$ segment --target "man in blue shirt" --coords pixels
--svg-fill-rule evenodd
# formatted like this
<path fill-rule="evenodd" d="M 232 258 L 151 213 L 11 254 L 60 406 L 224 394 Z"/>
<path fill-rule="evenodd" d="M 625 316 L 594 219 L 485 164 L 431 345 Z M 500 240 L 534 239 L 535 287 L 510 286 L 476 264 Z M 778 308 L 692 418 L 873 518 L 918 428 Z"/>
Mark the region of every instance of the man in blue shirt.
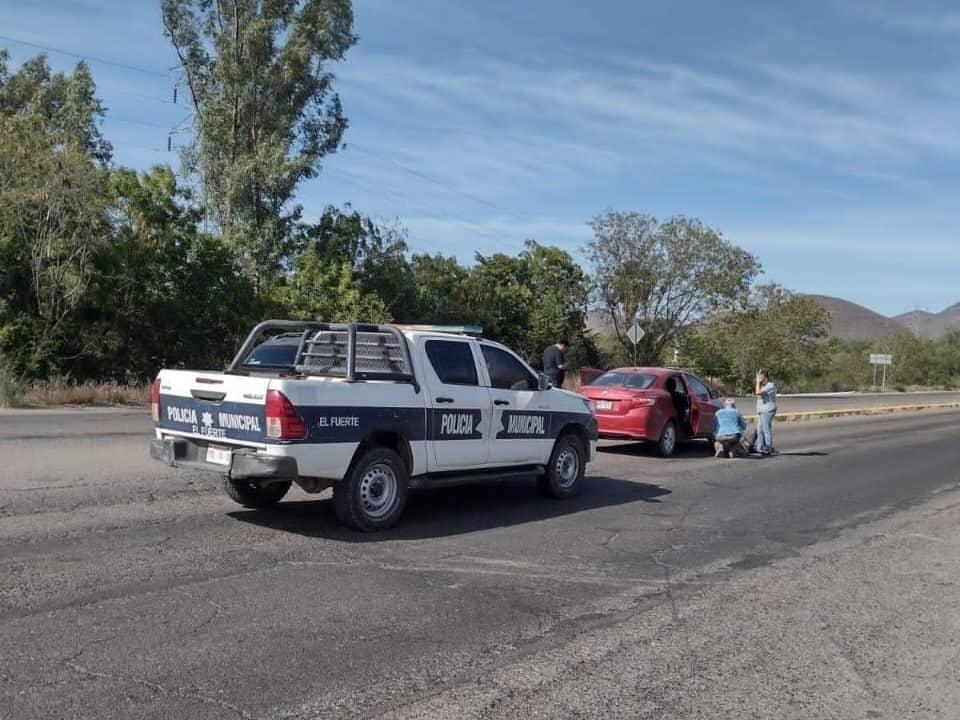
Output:
<path fill-rule="evenodd" d="M 746 431 L 747 425 L 746 420 L 736 406 L 736 401 L 732 398 L 727 398 L 724 403 L 724 408 L 717 411 L 714 418 L 715 456 L 734 458 L 740 454 L 742 450 L 740 442 L 742 434 Z"/>

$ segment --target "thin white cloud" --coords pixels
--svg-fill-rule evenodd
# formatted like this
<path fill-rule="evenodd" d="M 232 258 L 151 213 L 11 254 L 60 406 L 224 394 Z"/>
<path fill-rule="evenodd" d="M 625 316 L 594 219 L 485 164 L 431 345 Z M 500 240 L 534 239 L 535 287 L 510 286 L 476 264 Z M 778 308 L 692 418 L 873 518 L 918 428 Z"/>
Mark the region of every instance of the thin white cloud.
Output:
<path fill-rule="evenodd" d="M 510 133 L 497 138 L 495 123 L 525 130 L 529 138 L 537 128 L 539 145 L 559 172 L 577 172 L 588 159 L 640 158 L 655 165 L 667 157 L 672 163 L 704 150 L 761 167 L 780 158 L 791 162 L 854 161 L 884 172 L 889 164 L 904 165 L 934 155 L 960 155 L 960 93 L 929 85 L 921 78 L 889 74 L 882 80 L 823 66 L 792 66 L 757 63 L 746 75 L 742 67 L 723 75 L 682 66 L 622 59 L 611 70 L 527 67 L 494 60 L 469 71 L 429 68 L 394 57 L 366 56 L 343 76 L 358 92 L 361 98 L 429 109 L 451 128 L 491 125 L 491 135 L 483 141 L 453 133 L 439 139 L 438 149 L 447 158 L 453 145 L 484 164 L 498 151 L 511 161 L 497 170 L 504 173 L 515 172 L 538 147 L 518 144 Z M 570 144 L 569 138 L 576 138 L 577 153 L 563 152 L 557 144 Z"/>
<path fill-rule="evenodd" d="M 960 10 L 950 9 L 935 11 L 923 11 L 914 7 L 905 9 L 903 4 L 895 7 L 887 6 L 878 6 L 874 4 L 857 4 L 844 9 L 866 19 L 879 23 L 891 28 L 918 34 L 942 35 L 960 33 Z"/>
<path fill-rule="evenodd" d="M 476 252 L 486 253 L 497 252 L 515 253 L 521 251 L 526 240 L 532 239 L 542 244 L 558 246 L 574 253 L 593 235 L 585 222 L 561 221 L 550 219 L 524 219 L 504 217 L 496 217 L 474 221 L 468 220 L 425 216 L 403 218 L 402 222 L 409 232 L 415 250 L 457 255 L 462 261 L 471 261 Z M 482 244 L 475 242 L 478 238 L 482 240 Z"/>
<path fill-rule="evenodd" d="M 347 140 L 364 152 L 350 155 L 344 170 L 368 188 L 382 187 L 391 209 L 408 227 L 414 249 L 451 253 L 468 262 L 476 250 L 517 252 L 527 237 L 576 251 L 591 237 L 585 221 L 604 206 L 594 206 L 597 196 L 636 197 L 626 207 L 657 212 L 697 212 L 697 202 L 709 205 L 704 219 L 724 230 L 727 238 L 759 254 L 769 269 L 786 278 L 813 253 L 857 269 L 873 251 L 895 256 L 906 244 L 926 248 L 948 262 L 960 259 L 953 238 L 942 228 L 926 231 L 918 220 L 956 194 L 955 162 L 960 158 L 960 87 L 949 81 L 950 67 L 928 72 L 895 67 L 863 69 L 825 53 L 775 53 L 721 57 L 692 64 L 617 55 L 588 64 L 544 64 L 533 57 L 514 62 L 503 56 L 439 65 L 383 53 L 360 53 L 340 72 L 346 105 L 359 109 Z M 752 198 L 760 214 L 770 217 L 765 205 L 797 205 L 790 219 L 763 220 L 760 227 L 722 209 L 722 198 Z M 692 178 L 690 198 L 671 198 L 667 209 L 657 191 L 662 179 L 676 186 L 682 178 Z M 897 217 L 897 203 L 913 208 L 914 219 Z M 919 274 L 916 252 L 904 265 Z M 709 186 L 717 188 L 717 200 L 706 199 Z M 541 208 L 561 214 L 563 218 L 544 217 Z"/>

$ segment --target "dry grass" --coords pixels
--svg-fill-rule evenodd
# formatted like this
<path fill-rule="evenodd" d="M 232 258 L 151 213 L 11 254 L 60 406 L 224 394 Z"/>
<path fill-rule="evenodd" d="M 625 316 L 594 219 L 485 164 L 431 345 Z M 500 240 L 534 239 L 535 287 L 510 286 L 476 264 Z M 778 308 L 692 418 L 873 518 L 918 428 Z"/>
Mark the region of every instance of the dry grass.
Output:
<path fill-rule="evenodd" d="M 44 382 L 38 382 L 28 387 L 16 398 L 15 405 L 19 407 L 32 407 L 37 408 L 72 405 L 89 406 L 148 405 L 150 398 L 150 385 L 132 386 L 109 383 L 86 382 L 78 384 L 61 379 L 54 379 Z"/>

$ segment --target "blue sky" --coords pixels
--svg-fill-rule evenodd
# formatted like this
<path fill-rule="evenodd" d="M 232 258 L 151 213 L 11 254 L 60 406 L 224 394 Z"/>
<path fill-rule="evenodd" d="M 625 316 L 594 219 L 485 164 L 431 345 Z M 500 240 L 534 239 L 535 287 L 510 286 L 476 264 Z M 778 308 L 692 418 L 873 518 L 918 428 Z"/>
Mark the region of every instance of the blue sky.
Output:
<path fill-rule="evenodd" d="M 527 237 L 576 252 L 590 237 L 587 220 L 608 208 L 696 216 L 760 258 L 767 278 L 795 290 L 842 296 L 891 315 L 920 306 L 935 311 L 960 300 L 957 218 L 960 165 L 960 12 L 953 3 L 810 0 L 804 3 L 527 0 L 355 0 L 356 30 L 361 40 L 335 72 L 350 125 L 346 149 L 326 161 L 322 175 L 299 193 L 308 216 L 320 214 L 324 205 L 350 202 L 362 212 L 406 224 L 414 251 L 449 253 L 468 261 L 475 252 L 516 252 Z M 87 55 L 109 113 L 103 127 L 119 162 L 142 168 L 177 159 L 166 152 L 167 132 L 190 117 L 187 105 L 172 103 L 175 59 L 160 31 L 159 2 L 106 0 L 0 0 L 0 35 Z M 18 63 L 38 50 L 0 38 Z M 67 69 L 76 59 L 50 52 L 51 65 Z"/>

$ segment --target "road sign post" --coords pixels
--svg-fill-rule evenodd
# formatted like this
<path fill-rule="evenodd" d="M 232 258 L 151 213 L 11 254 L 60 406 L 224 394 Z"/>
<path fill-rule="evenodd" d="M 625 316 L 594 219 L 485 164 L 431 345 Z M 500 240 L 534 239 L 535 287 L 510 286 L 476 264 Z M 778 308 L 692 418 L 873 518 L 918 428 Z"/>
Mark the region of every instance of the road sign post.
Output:
<path fill-rule="evenodd" d="M 870 363 L 873 367 L 874 373 L 873 387 L 876 387 L 877 366 L 882 367 L 882 371 L 881 392 L 885 391 L 886 373 L 886 368 L 892 365 L 893 361 L 893 358 L 892 354 L 884 354 L 872 353 L 870 356 Z"/>
<path fill-rule="evenodd" d="M 634 322 L 627 331 L 627 336 L 633 344 L 634 348 L 633 366 L 637 366 L 637 349 L 638 343 L 642 340 L 646 333 L 637 321 Z"/>

